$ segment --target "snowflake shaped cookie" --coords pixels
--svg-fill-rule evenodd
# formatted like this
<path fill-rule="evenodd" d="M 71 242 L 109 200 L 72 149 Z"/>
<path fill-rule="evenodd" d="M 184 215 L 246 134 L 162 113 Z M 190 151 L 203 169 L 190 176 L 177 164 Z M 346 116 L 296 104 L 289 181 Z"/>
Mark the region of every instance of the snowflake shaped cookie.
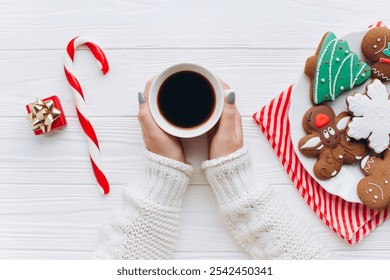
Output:
<path fill-rule="evenodd" d="M 374 79 L 373 82 L 368 85 L 364 94 L 357 93 L 347 98 L 348 109 L 353 115 L 352 121 L 348 125 L 347 135 L 357 140 L 364 139 L 368 139 L 368 143 L 369 147 L 379 154 L 388 148 L 389 144 L 390 124 L 390 105 L 389 94 L 384 84 L 379 79 Z"/>

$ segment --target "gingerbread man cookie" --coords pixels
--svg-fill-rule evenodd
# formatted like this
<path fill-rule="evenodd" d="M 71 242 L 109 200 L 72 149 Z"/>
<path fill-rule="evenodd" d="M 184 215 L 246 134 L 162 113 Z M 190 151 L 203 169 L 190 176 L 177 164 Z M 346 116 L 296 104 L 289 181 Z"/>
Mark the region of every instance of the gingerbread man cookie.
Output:
<path fill-rule="evenodd" d="M 358 56 L 354 53 L 350 51 L 348 43 L 344 40 L 337 39 L 334 33 L 328 32 L 323 37 L 319 45 L 315 54 L 307 59 L 304 72 L 310 79 L 310 92 L 311 99 L 314 104 L 320 104 L 326 101 L 334 101 L 340 94 L 353 88 L 354 87 L 363 83 L 371 76 L 370 67 L 364 62 L 359 60 Z"/>
<path fill-rule="evenodd" d="M 348 136 L 357 140 L 364 139 L 368 139 L 368 146 L 377 153 L 381 153 L 389 147 L 390 137 L 390 105 L 389 94 L 385 85 L 379 79 L 374 79 L 371 83 L 367 85 L 365 94 L 356 93 L 353 95 L 347 97 L 348 109 L 353 115 L 352 121 L 348 124 L 347 134 Z"/>
<path fill-rule="evenodd" d="M 322 180 L 327 180 L 337 175 L 341 169 L 343 163 L 355 163 L 362 159 L 367 153 L 367 148 L 364 143 L 355 141 L 350 139 L 346 136 L 346 127 L 351 118 L 349 112 L 342 112 L 337 117 L 330 106 L 323 105 L 311 107 L 303 117 L 303 127 L 307 135 L 300 139 L 298 146 L 300 151 L 306 156 L 313 157 L 319 157 L 313 168 L 314 173 L 316 177 Z"/>
<path fill-rule="evenodd" d="M 363 53 L 373 64 L 371 68 L 371 74 L 373 78 L 379 79 L 383 82 L 390 82 L 390 29 L 383 27 L 375 27 L 368 31 L 364 37 L 362 41 L 361 48 Z"/>
<path fill-rule="evenodd" d="M 367 176 L 359 182 L 357 188 L 357 192 L 359 197 L 364 204 L 370 208 L 375 210 L 379 210 L 387 208 L 390 203 L 390 151 L 388 148 L 384 153 L 383 160 L 379 157 L 371 156 L 366 156 L 361 162 L 361 168 L 362 172 Z"/>

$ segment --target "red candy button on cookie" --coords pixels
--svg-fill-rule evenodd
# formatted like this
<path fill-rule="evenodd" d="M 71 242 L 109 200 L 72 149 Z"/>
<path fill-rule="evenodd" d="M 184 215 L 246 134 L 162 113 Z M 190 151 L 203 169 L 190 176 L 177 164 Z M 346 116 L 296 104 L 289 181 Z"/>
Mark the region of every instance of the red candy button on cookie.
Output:
<path fill-rule="evenodd" d="M 329 123 L 330 118 L 329 117 L 329 116 L 320 113 L 320 114 L 317 115 L 315 120 L 315 124 L 317 128 L 320 128 L 324 126 Z"/>
<path fill-rule="evenodd" d="M 382 58 L 380 58 L 380 61 L 381 63 L 390 64 L 390 59 Z"/>

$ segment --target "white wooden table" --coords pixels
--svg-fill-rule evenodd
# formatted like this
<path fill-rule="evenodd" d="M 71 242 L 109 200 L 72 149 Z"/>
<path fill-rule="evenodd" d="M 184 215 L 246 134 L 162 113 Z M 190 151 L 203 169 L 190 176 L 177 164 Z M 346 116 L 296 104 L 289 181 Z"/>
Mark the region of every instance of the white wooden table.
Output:
<path fill-rule="evenodd" d="M 331 30 L 340 36 L 381 19 L 390 21 L 388 0 L 377 0 L 373 5 L 350 0 L 311 1 L 307 0 L 283 1 L 209 1 L 205 0 L 183 1 L 68 0 L 64 1 L 36 0 L 0 0 L 0 239 L 0 259 L 81 259 L 94 249 L 98 242 L 100 225 L 121 202 L 121 191 L 124 185 L 138 176 L 143 167 L 143 143 L 136 115 L 138 110 L 137 92 L 143 89 L 146 80 L 170 65 L 179 62 L 194 62 L 205 66 L 229 83 L 237 91 L 237 105 L 243 116 L 246 142 L 250 147 L 257 175 L 269 180 L 272 186 L 283 198 L 294 213 L 306 221 L 318 239 L 345 258 L 390 258 L 390 221 L 384 224 L 356 246 L 349 246 L 324 225 L 305 204 L 285 173 L 280 163 L 251 117 L 253 113 L 267 103 L 296 79 L 302 70 L 306 58 L 313 53 L 323 33 Z M 185 142 L 186 151 L 196 170 L 184 199 L 179 238 L 173 257 L 178 259 L 213 258 L 244 259 L 248 257 L 234 241 L 219 218 L 217 206 L 211 190 L 199 168 L 199 163 L 206 158 L 206 143 L 204 137 Z M 112 69 L 106 76 L 102 76 L 91 54 L 84 49 L 76 54 L 76 70 L 86 95 L 88 110 L 100 140 L 103 160 L 112 188 L 107 198 L 100 195 L 89 162 L 86 141 L 77 119 L 71 92 L 63 73 L 64 49 L 68 41 L 76 35 L 86 35 L 96 39 L 106 51 Z M 68 128 L 48 136 L 34 136 L 26 119 L 24 106 L 38 97 L 45 97 L 56 94 L 61 98 L 68 121 Z"/>

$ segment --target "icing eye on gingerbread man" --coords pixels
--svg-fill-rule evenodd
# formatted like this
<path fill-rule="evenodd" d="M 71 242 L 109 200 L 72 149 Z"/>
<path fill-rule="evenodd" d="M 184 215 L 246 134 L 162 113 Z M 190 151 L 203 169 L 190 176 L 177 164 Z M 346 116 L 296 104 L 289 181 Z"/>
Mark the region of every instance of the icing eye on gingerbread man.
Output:
<path fill-rule="evenodd" d="M 348 112 L 344 112 L 336 116 L 333 110 L 329 106 L 323 105 L 311 107 L 303 117 L 303 127 L 307 135 L 301 138 L 298 145 L 300 150 L 305 156 L 312 157 L 318 157 L 318 161 L 314 164 L 313 171 L 316 177 L 322 180 L 327 180 L 337 175 L 341 169 L 343 163 L 357 163 L 367 152 L 366 144 L 348 139 L 346 135 L 346 128 L 351 117 Z"/>
<path fill-rule="evenodd" d="M 376 27 L 369 30 L 364 37 L 362 41 L 361 48 L 363 53 L 365 57 L 373 63 L 371 69 L 371 77 L 379 79 L 383 82 L 390 82 L 390 29 L 383 27 Z"/>
<path fill-rule="evenodd" d="M 374 54 L 378 54 L 383 51 L 385 50 L 387 40 L 386 35 L 385 33 L 384 36 L 383 41 L 381 38 L 377 38 L 377 40 L 376 40 L 378 44 L 382 44 L 384 46 L 380 47 L 379 45 L 379 51 L 378 49 L 378 45 L 376 44 L 374 44 L 373 48 L 375 49 Z"/>
<path fill-rule="evenodd" d="M 375 49 L 379 48 L 378 47 L 378 45 L 376 44 L 372 47 Z M 377 38 L 377 41 L 378 43 L 381 42 L 381 38 Z M 380 51 L 381 50 L 377 51 L 380 52 Z"/>
<path fill-rule="evenodd" d="M 328 130 L 324 130 L 323 133 L 325 139 L 329 139 L 329 134 Z"/>
<path fill-rule="evenodd" d="M 390 172 L 389 168 L 390 162 L 390 150 L 386 150 L 383 159 L 379 157 L 373 156 L 366 156 L 361 162 L 361 170 L 367 176 L 358 183 L 357 190 L 358 195 L 362 202 L 371 209 L 378 210 L 386 209 L 390 203 Z"/>

